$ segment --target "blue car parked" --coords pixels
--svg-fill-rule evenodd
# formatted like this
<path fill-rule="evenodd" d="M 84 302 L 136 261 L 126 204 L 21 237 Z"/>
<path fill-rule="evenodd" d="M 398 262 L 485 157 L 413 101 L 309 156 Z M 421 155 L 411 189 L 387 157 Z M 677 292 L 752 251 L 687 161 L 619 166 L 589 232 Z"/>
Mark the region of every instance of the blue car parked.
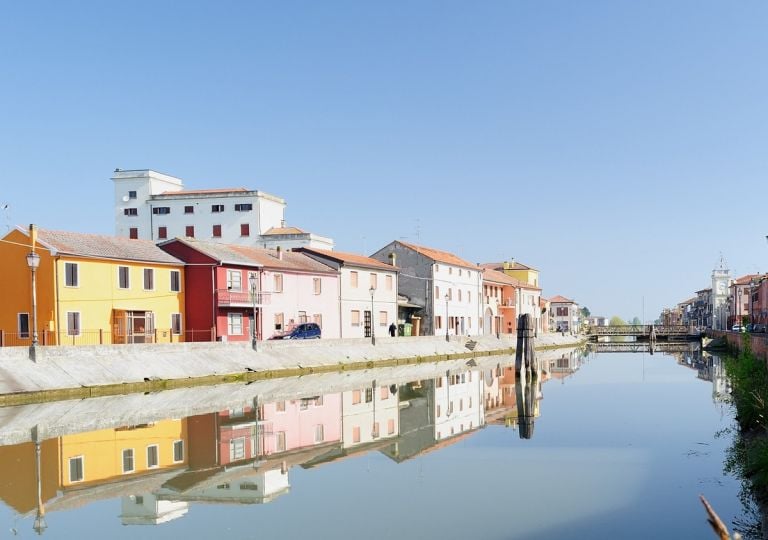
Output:
<path fill-rule="evenodd" d="M 284 334 L 274 336 L 270 339 L 321 339 L 321 328 L 315 323 L 303 323 L 296 326 L 290 331 Z"/>

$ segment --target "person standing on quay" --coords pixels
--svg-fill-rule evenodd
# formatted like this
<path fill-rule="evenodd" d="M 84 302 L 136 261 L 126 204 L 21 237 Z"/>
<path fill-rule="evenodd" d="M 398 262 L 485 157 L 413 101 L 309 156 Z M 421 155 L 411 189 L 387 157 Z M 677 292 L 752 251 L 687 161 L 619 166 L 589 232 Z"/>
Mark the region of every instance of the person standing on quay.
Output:
<path fill-rule="evenodd" d="M 389 329 L 389 333 L 391 337 L 395 337 L 397 329 L 395 323 L 394 325 L 394 322 L 390 324 Z"/>

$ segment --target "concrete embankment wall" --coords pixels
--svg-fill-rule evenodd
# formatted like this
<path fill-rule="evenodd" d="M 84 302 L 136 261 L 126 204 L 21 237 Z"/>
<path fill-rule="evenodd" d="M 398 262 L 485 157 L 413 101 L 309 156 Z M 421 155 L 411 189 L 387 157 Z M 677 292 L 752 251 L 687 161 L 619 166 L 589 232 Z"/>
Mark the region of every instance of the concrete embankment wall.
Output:
<path fill-rule="evenodd" d="M 432 379 L 439 376 L 491 369 L 514 364 L 514 355 L 490 355 L 467 359 L 457 359 L 363 369 L 327 372 L 293 377 L 275 378 L 244 382 L 179 388 L 157 392 L 145 392 L 0 407 L 0 446 L 30 442 L 34 432 L 43 439 L 129 425 L 137 425 L 155 422 L 169 418 L 180 418 L 222 410 L 242 408 L 282 400 L 292 400 L 375 386 L 399 385 L 418 380 Z M 541 350 L 536 354 L 543 365 L 549 366 L 564 354 L 571 354 L 575 347 Z"/>
<path fill-rule="evenodd" d="M 312 373 L 408 364 L 512 353 L 517 340 L 512 337 L 483 336 L 475 338 L 453 337 L 447 342 L 444 337 L 417 337 L 377 338 L 375 347 L 366 339 L 259 342 L 259 351 L 253 351 L 249 343 L 207 343 L 155 344 L 79 347 L 41 347 L 36 362 L 29 361 L 27 348 L 0 348 L 0 405 L 28 402 L 157 390 L 241 380 L 252 380 L 300 375 Z M 579 342 L 577 337 L 548 334 L 536 339 L 536 346 L 540 349 L 571 346 Z"/>
<path fill-rule="evenodd" d="M 741 351 L 744 346 L 744 340 L 746 339 L 752 352 L 755 356 L 768 362 L 768 334 L 755 334 L 710 330 L 706 334 L 714 339 L 722 337 L 726 340 L 730 349 L 734 350 Z"/>

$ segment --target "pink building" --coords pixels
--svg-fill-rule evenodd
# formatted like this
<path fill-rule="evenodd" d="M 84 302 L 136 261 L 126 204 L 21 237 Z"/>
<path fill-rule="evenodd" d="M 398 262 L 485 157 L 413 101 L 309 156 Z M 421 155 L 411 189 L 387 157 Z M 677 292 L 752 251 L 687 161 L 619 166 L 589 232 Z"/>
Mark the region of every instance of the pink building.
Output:
<path fill-rule="evenodd" d="M 164 243 L 160 247 L 185 262 L 186 304 L 187 329 L 196 331 L 197 340 L 210 340 L 212 335 L 221 340 L 234 341 L 247 341 L 251 339 L 255 319 L 257 339 L 266 339 L 291 329 L 294 325 L 306 322 L 315 322 L 321 327 L 323 338 L 340 338 L 339 297 L 339 272 L 304 254 L 287 251 L 262 249 L 244 246 L 177 238 Z M 251 276 L 255 277 L 255 290 L 251 286 Z"/>
<path fill-rule="evenodd" d="M 280 401 L 265 404 L 260 407 L 260 418 L 261 442 L 260 455 L 265 456 L 300 449 L 332 442 L 340 442 L 342 437 L 341 432 L 341 394 L 335 393 L 315 397 Z"/>

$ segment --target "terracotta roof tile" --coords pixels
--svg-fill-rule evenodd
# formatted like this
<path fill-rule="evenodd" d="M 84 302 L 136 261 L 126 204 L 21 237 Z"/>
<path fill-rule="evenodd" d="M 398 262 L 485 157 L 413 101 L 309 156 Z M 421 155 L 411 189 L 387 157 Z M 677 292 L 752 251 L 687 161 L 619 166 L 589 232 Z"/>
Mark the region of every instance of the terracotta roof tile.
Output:
<path fill-rule="evenodd" d="M 575 304 L 577 302 L 562 296 L 558 295 L 549 299 L 550 303 L 571 303 Z"/>
<path fill-rule="evenodd" d="M 483 280 L 496 283 L 500 283 L 520 288 L 523 288 L 531 290 L 542 290 L 539 288 L 531 285 L 526 282 L 508 275 L 503 272 L 489 268 L 483 268 Z"/>
<path fill-rule="evenodd" d="M 300 234 L 306 234 L 306 232 L 296 227 L 272 227 L 266 231 L 263 235 L 277 235 Z"/>
<path fill-rule="evenodd" d="M 407 247 L 437 262 L 474 269 L 479 269 L 477 265 L 462 259 L 451 253 L 435 249 L 404 242 L 397 241 L 402 245 Z"/>
<path fill-rule="evenodd" d="M 505 263 L 510 265 L 509 269 L 514 270 L 532 270 L 536 271 L 536 269 L 534 268 L 515 261 L 510 263 L 508 262 L 497 262 L 483 263 L 478 266 L 485 268 L 489 268 L 497 270 L 503 270 Z"/>
<path fill-rule="evenodd" d="M 343 264 L 383 269 L 397 272 L 398 268 L 391 265 L 366 256 L 356 254 L 312 248 L 299 248 L 297 252 L 313 253 L 326 258 L 331 259 Z"/>
<path fill-rule="evenodd" d="M 183 265 L 183 262 L 172 256 L 161 249 L 151 241 L 73 232 L 38 229 L 38 240 L 60 253 L 69 255 L 93 258 L 148 262 L 164 264 Z"/>
<path fill-rule="evenodd" d="M 247 266 L 262 267 L 277 269 L 321 273 L 338 273 L 330 267 L 320 262 L 302 253 L 281 250 L 279 259 L 278 250 L 258 248 L 246 246 L 204 241 L 188 238 L 180 239 L 172 240 L 181 242 L 222 263 L 239 264 Z"/>
<path fill-rule="evenodd" d="M 750 274 L 741 277 L 734 280 L 734 284 L 739 285 L 743 285 L 750 284 L 751 280 L 760 278 L 761 274 Z"/>

